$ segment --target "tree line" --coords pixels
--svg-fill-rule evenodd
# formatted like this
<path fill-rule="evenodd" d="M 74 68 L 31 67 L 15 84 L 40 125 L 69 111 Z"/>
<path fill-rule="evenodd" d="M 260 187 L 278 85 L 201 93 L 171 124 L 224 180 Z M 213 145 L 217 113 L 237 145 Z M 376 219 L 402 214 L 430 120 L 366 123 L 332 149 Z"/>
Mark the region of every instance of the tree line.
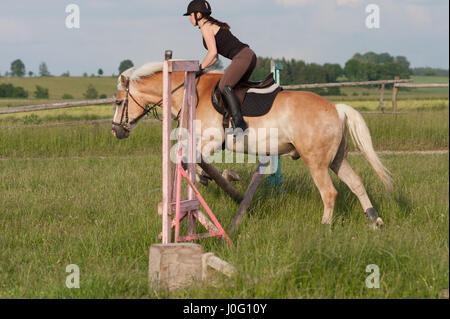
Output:
<path fill-rule="evenodd" d="M 29 92 L 22 87 L 18 86 L 8 83 L 0 83 L 0 98 L 29 98 Z M 108 95 L 104 94 L 100 94 L 95 87 L 91 84 L 89 84 L 83 96 L 86 99 L 106 99 Z M 33 93 L 33 97 L 37 99 L 50 99 L 49 89 L 36 85 L 36 89 Z M 66 93 L 62 95 L 61 99 L 66 100 L 75 99 L 71 94 Z"/>
<path fill-rule="evenodd" d="M 364 54 L 357 53 L 345 63 L 344 67 L 338 64 L 327 63 L 322 65 L 315 63 L 307 63 L 301 60 L 292 59 L 288 60 L 284 58 L 276 61 L 282 62 L 284 68 L 281 72 L 281 80 L 283 85 L 313 83 L 327 83 L 341 81 L 370 81 L 386 79 L 392 79 L 396 76 L 403 78 L 408 78 L 412 75 L 444 76 L 448 76 L 448 70 L 425 68 L 410 68 L 410 63 L 406 57 L 402 56 L 392 56 L 388 53 L 384 53 L 378 54 L 374 52 L 368 52 Z M 269 72 L 272 58 L 266 57 L 258 57 L 256 67 L 251 78 L 253 80 L 257 80 L 262 78 Z M 11 64 L 10 71 L 5 73 L 5 76 L 16 77 L 22 77 L 27 75 L 25 65 L 20 59 L 16 59 Z M 134 66 L 133 62 L 129 58 L 120 62 L 118 69 L 119 74 Z M 46 63 L 42 62 L 39 66 L 38 75 L 42 77 L 48 76 L 52 76 Z M 219 60 L 211 69 L 223 69 L 222 61 Z M 93 72 L 90 76 L 104 76 L 104 71 L 100 67 L 95 75 Z M 62 77 L 70 77 L 70 72 L 68 71 L 61 74 Z M 34 76 L 33 72 L 29 71 L 28 76 Z M 82 76 L 89 77 L 86 71 Z"/>
<path fill-rule="evenodd" d="M 17 59 L 10 63 L 10 71 L 6 71 L 4 74 L 5 77 L 23 77 L 27 75 L 30 77 L 36 76 L 45 77 L 54 76 L 50 72 L 48 67 L 46 63 L 42 62 L 39 66 L 39 70 L 37 74 L 32 71 L 26 72 L 26 68 L 25 65 L 21 59 Z M 119 66 L 119 75 L 125 70 L 133 66 L 133 62 L 127 59 L 122 61 Z M 99 76 L 103 76 L 104 72 L 102 68 L 99 68 L 95 74 L 91 73 L 90 77 Z M 71 76 L 69 71 L 65 71 L 59 76 L 64 77 L 69 77 Z M 82 76 L 87 77 L 89 76 L 87 72 L 84 72 Z M 0 73 L 0 77 L 2 76 Z M 115 76 L 114 74 L 111 76 Z"/>
<path fill-rule="evenodd" d="M 405 56 L 394 57 L 387 53 L 377 54 L 373 52 L 362 54 L 358 53 L 346 62 L 344 67 L 338 64 L 333 64 L 327 63 L 322 65 L 314 63 L 307 63 L 301 60 L 292 59 L 288 61 L 284 58 L 278 61 L 283 63 L 283 70 L 280 71 L 281 83 L 283 85 L 318 83 L 327 83 L 347 81 L 370 81 L 392 79 L 396 76 L 403 78 L 409 78 L 413 73 L 410 67 L 410 63 Z M 257 64 L 252 76 L 253 80 L 261 79 L 270 72 L 271 58 L 258 57 Z"/>

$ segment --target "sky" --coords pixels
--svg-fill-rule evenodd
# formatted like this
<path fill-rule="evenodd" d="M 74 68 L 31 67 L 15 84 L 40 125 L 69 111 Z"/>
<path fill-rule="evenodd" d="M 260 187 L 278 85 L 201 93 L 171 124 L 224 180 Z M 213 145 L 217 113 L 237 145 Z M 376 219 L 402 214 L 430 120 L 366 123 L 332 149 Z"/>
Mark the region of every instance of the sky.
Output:
<path fill-rule="evenodd" d="M 356 53 L 375 52 L 406 56 L 414 68 L 425 66 L 449 69 L 449 0 L 209 0 L 213 10 L 212 16 L 229 24 L 233 33 L 243 42 L 249 44 L 258 56 L 303 60 L 309 63 L 338 63 L 342 65 Z M 202 44 L 200 30 L 190 24 L 188 18 L 183 16 L 189 0 L 21 0 L 11 1 L 1 0 L 0 5 L 0 75 L 9 70 L 12 61 L 20 57 L 28 70 L 37 73 L 39 64 L 45 61 L 51 73 L 57 75 L 67 71 L 72 75 L 91 74 L 102 68 L 106 75 L 117 74 L 120 61 L 130 59 L 138 66 L 148 62 L 162 60 L 166 49 L 174 50 L 174 58 L 202 60 L 207 53 Z M 380 28 L 366 28 L 366 7 L 371 4 L 377 4 L 380 10 Z M 80 28 L 66 28 L 66 6 L 76 4 L 80 9 Z M 228 60 L 222 57 L 223 64 L 228 65 Z"/>

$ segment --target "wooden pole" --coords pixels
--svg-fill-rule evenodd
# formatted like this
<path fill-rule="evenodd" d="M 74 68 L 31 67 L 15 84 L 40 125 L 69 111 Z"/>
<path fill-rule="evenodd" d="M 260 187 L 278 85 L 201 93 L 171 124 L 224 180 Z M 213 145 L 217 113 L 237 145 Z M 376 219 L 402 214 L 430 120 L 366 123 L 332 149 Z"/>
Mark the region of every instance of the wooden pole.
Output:
<path fill-rule="evenodd" d="M 384 97 L 385 85 L 383 82 L 381 89 L 380 97 L 379 106 L 379 111 L 382 112 L 383 103 Z"/>
<path fill-rule="evenodd" d="M 404 88 L 448 88 L 450 84 L 446 83 L 439 83 L 431 84 L 429 83 L 425 84 L 421 84 L 403 83 L 399 83 L 395 85 L 395 86 L 399 88 L 403 87 Z"/>
<path fill-rule="evenodd" d="M 188 104 L 187 124 L 188 132 L 192 132 L 195 133 L 194 121 L 196 117 L 196 97 L 194 85 L 195 81 L 195 73 L 191 72 L 186 72 L 185 81 L 189 85 L 185 89 L 188 93 L 187 97 L 190 97 Z M 188 151 L 188 175 L 192 182 L 195 183 L 196 177 L 196 148 L 195 137 L 191 137 L 189 140 Z M 196 233 L 197 229 L 196 217 L 197 211 L 189 211 L 187 218 L 187 229 L 188 235 L 192 235 Z M 192 187 L 188 186 L 188 200 L 194 200 L 196 197 L 195 193 Z"/>
<path fill-rule="evenodd" d="M 199 165 L 217 184 L 220 187 L 235 201 L 239 204 L 241 202 L 243 198 L 241 194 L 227 181 L 213 165 L 207 163 L 202 159 L 201 163 Z"/>
<path fill-rule="evenodd" d="M 268 166 L 268 163 L 260 163 L 257 169 L 252 178 L 251 182 L 248 187 L 243 199 L 235 216 L 230 227 L 230 232 L 233 232 L 239 225 L 241 221 L 243 216 L 247 210 L 250 205 L 253 198 L 264 176 L 260 172 L 261 169 Z"/>
<path fill-rule="evenodd" d="M 386 84 L 409 83 L 410 83 L 414 80 L 408 79 L 401 79 L 403 80 L 397 79 L 399 80 L 385 80 L 375 81 L 353 82 L 344 82 L 330 83 L 312 84 L 292 85 L 282 86 L 283 89 L 288 90 L 308 89 L 313 88 L 326 88 L 333 87 L 356 86 L 377 85 Z"/>
<path fill-rule="evenodd" d="M 169 60 L 172 54 L 166 51 L 163 67 L 163 124 L 162 153 L 163 157 L 162 166 L 162 176 L 163 174 L 162 188 L 162 243 L 167 244 L 171 243 L 171 226 L 172 222 L 170 216 L 172 214 L 171 207 L 172 192 L 171 177 L 171 165 L 170 152 L 171 144 L 170 140 L 171 126 L 171 85 L 171 73 L 168 72 L 169 66 Z"/>
<path fill-rule="evenodd" d="M 392 100 L 394 114 L 395 113 L 398 111 L 397 99 L 398 95 L 398 91 L 399 89 L 394 84 Z M 398 80 L 400 80 L 400 78 L 401 77 L 397 76 L 395 78 L 396 82 Z"/>
<path fill-rule="evenodd" d="M 83 101 L 69 102 L 58 103 L 37 105 L 24 106 L 11 108 L 0 108 L 0 114 L 6 114 L 21 113 L 39 111 L 58 109 L 77 107 L 89 106 L 98 105 L 109 104 L 113 103 L 116 99 L 111 98 L 109 99 L 87 100 Z"/>

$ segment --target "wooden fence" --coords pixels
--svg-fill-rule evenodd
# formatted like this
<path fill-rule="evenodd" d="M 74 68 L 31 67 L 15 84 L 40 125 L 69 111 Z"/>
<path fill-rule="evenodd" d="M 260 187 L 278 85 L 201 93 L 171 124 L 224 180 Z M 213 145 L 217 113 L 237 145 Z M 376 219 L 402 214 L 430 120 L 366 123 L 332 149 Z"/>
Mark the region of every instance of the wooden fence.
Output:
<path fill-rule="evenodd" d="M 71 102 L 48 104 L 34 105 L 9 108 L 0 108 L 0 114 L 4 114 L 21 113 L 38 111 L 58 109 L 89 106 L 98 105 L 109 104 L 113 103 L 116 99 L 111 98 L 109 99 L 104 99 L 90 100 Z"/>
<path fill-rule="evenodd" d="M 283 89 L 290 90 L 306 89 L 319 88 L 342 87 L 356 86 L 360 86 L 381 85 L 380 97 L 379 102 L 378 112 L 369 112 L 372 113 L 383 113 L 387 114 L 386 112 L 382 112 L 382 107 L 384 102 L 384 98 L 385 86 L 389 84 L 393 84 L 395 88 L 396 85 L 403 84 L 410 84 L 414 80 L 408 79 L 403 79 L 403 80 L 397 77 L 393 80 L 366 81 L 360 82 L 342 82 L 332 83 L 314 84 L 292 85 L 283 86 Z M 398 92 L 398 89 L 396 93 L 394 89 L 392 100 L 393 102 L 394 113 L 398 113 L 396 101 Z"/>
<path fill-rule="evenodd" d="M 283 89 L 290 90 L 321 88 L 339 87 L 358 86 L 381 85 L 379 108 L 379 112 L 363 112 L 366 113 L 377 113 L 381 112 L 385 114 L 394 114 L 398 113 L 398 106 L 397 101 L 399 90 L 399 88 L 442 88 L 449 87 L 449 84 L 413 84 L 412 81 L 414 80 L 407 79 L 403 80 L 396 76 L 394 80 L 369 81 L 363 82 L 347 82 L 333 83 L 313 84 L 291 85 L 283 86 Z M 393 84 L 392 104 L 393 108 L 393 112 L 382 112 L 382 108 L 384 101 L 385 86 L 389 84 Z"/>
<path fill-rule="evenodd" d="M 336 87 L 363 86 L 381 85 L 379 108 L 379 112 L 381 112 L 384 101 L 385 85 L 393 84 L 394 87 L 392 96 L 393 112 L 382 112 L 386 114 L 393 113 L 398 113 L 397 100 L 399 88 L 438 88 L 449 87 L 449 84 L 413 84 L 411 79 L 400 79 L 397 77 L 393 80 L 370 81 L 358 82 L 349 82 L 327 83 L 311 84 L 291 85 L 281 86 L 286 90 L 293 90 Z M 30 112 L 67 108 L 88 106 L 108 104 L 114 103 L 115 99 L 112 98 L 108 99 L 104 99 L 69 102 L 49 104 L 36 105 L 16 107 L 6 108 L 0 108 L 0 114 L 6 114 Z M 368 113 L 378 113 L 376 112 L 365 112 Z"/>
<path fill-rule="evenodd" d="M 397 112 L 398 107 L 397 104 L 397 99 L 399 91 L 399 88 L 442 88 L 449 87 L 449 84 L 433 84 L 435 83 L 423 84 L 403 83 L 396 83 L 394 86 L 393 92 L 393 96 L 392 100 L 394 112 Z"/>

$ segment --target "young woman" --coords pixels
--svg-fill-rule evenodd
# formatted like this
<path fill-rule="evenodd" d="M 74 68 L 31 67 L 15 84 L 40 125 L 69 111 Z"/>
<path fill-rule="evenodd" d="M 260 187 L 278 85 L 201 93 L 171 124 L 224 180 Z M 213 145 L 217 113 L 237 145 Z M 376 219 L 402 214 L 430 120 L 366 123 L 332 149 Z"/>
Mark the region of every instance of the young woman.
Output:
<path fill-rule="evenodd" d="M 203 45 L 209 51 L 201 65 L 201 72 L 216 63 L 218 54 L 233 61 L 231 62 L 219 83 L 219 88 L 229 108 L 232 118 L 233 128 L 240 128 L 245 131 L 248 127 L 242 117 L 240 102 L 233 90 L 236 84 L 242 81 L 248 80 L 256 65 L 256 55 L 247 44 L 242 43 L 230 32 L 230 28 L 228 24 L 219 21 L 211 17 L 211 8 L 208 2 L 204 0 L 192 0 L 188 6 L 187 13 L 183 14 L 189 17 L 193 26 L 198 26 L 203 36 Z"/>

